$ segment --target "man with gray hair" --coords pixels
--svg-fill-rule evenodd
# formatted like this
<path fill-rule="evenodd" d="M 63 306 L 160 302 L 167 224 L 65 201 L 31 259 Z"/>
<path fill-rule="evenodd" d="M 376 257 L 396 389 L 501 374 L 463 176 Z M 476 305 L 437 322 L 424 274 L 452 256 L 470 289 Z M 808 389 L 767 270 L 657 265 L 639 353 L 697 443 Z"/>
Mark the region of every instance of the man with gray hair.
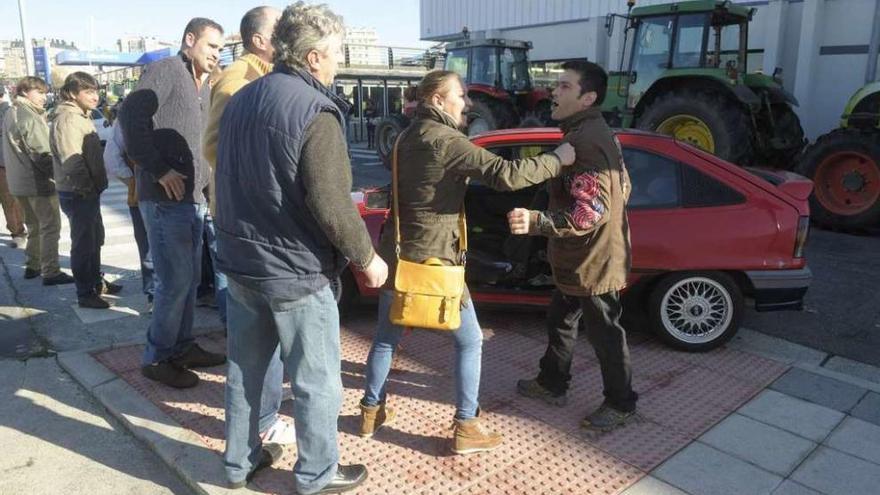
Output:
<path fill-rule="evenodd" d="M 388 267 L 374 250 L 367 230 L 350 198 L 352 180 L 343 124 L 349 106 L 330 91 L 340 58 L 344 28 L 342 20 L 325 5 L 308 5 L 301 1 L 285 8 L 271 38 L 276 51 L 274 72 L 245 86 L 232 97 L 222 115 L 218 143 L 216 172 L 218 251 L 219 268 L 228 276 L 228 369 L 226 389 L 226 473 L 232 487 L 244 486 L 256 471 L 272 462 L 262 455 L 257 422 L 265 375 L 279 343 L 292 383 L 298 455 L 293 474 L 297 493 L 305 495 L 343 492 L 355 488 L 367 478 L 365 465 L 338 465 L 337 420 L 342 401 L 339 318 L 331 283 L 350 262 L 370 287 L 380 287 L 387 279 Z"/>
<path fill-rule="evenodd" d="M 281 14 L 281 10 L 268 6 L 251 8 L 243 17 L 240 24 L 240 33 L 246 53 L 224 69 L 214 83 L 211 93 L 211 102 L 209 122 L 203 140 L 203 151 L 211 170 L 209 201 L 210 214 L 206 218 L 205 226 L 209 251 L 214 264 L 214 283 L 219 315 L 223 324 L 227 325 L 227 279 L 217 266 L 217 237 L 213 218 L 216 214 L 216 202 L 213 173 L 216 163 L 220 119 L 231 96 L 247 84 L 265 75 L 272 70 L 274 51 L 271 41 L 272 32 Z M 259 425 L 261 438 L 265 443 L 290 444 L 295 443 L 295 429 L 278 415 L 282 397 L 283 364 L 279 358 L 273 358 L 267 371 L 263 392 Z"/>

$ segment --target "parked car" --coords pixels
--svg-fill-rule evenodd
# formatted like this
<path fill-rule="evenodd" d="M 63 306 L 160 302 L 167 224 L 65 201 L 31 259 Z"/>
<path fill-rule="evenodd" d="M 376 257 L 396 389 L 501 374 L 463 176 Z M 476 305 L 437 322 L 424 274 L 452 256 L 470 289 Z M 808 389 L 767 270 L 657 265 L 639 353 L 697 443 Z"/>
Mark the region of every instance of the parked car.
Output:
<path fill-rule="evenodd" d="M 643 320 L 669 345 L 692 352 L 712 349 L 731 339 L 739 328 L 746 296 L 752 299 L 757 311 L 800 309 L 812 277 L 803 254 L 809 227 L 808 198 L 812 190 L 812 181 L 790 172 L 753 169 L 743 169 L 673 138 L 631 130 L 617 131 L 633 187 L 628 207 L 633 253 L 633 266 L 628 290 L 624 296 L 627 317 L 642 312 Z M 469 237 L 468 284 L 475 301 L 515 307 L 546 307 L 553 287 L 545 254 L 546 238 L 509 235 L 506 213 L 513 208 L 541 203 L 544 189 L 541 185 L 514 192 L 498 192 L 472 180 L 465 198 Z M 509 159 L 531 156 L 555 147 L 562 137 L 559 129 L 537 128 L 494 131 L 471 138 L 475 143 Z M 375 244 L 388 213 L 388 187 L 352 193 Z M 341 276 L 340 304 L 343 310 L 355 300 L 377 296 L 350 270 Z"/>

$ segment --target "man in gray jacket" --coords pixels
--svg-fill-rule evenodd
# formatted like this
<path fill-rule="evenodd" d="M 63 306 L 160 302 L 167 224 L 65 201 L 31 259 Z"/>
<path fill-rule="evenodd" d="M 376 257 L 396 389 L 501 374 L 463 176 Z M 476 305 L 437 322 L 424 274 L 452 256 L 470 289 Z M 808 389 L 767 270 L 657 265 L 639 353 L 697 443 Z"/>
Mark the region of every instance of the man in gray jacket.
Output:
<path fill-rule="evenodd" d="M 26 250 L 26 267 L 24 277 L 28 279 L 43 276 L 43 285 L 73 284 L 74 278 L 60 271 L 58 255 L 58 244 L 61 229 L 59 200 L 55 188 L 53 173 L 53 162 L 49 140 L 49 131 L 44 108 L 48 86 L 41 78 L 27 76 L 17 84 L 13 108 L 6 112 L 3 125 L 2 147 L 9 189 L 22 208 L 28 231 L 28 240 Z"/>
<path fill-rule="evenodd" d="M 198 376 L 188 368 L 216 366 L 225 362 L 225 356 L 207 351 L 195 344 L 192 334 L 196 289 L 201 278 L 202 236 L 206 211 L 205 191 L 207 187 L 209 170 L 201 152 L 202 135 L 206 126 L 210 101 L 208 77 L 218 62 L 224 29 L 216 22 L 203 18 L 194 18 L 186 26 L 179 55 L 147 65 L 135 91 L 128 96 L 119 117 L 129 157 L 136 165 L 136 183 L 139 206 L 147 232 L 157 282 L 153 309 L 141 371 L 146 378 L 177 388 L 188 388 L 198 384 Z"/>
<path fill-rule="evenodd" d="M 25 229 L 20 207 L 9 191 L 8 186 L 3 155 L 2 137 L 3 135 L 3 122 L 7 111 L 11 108 L 11 104 L 5 101 L 6 91 L 4 86 L 0 83 L 0 202 L 6 222 L 6 227 L 12 237 L 11 247 L 18 248 L 24 248 L 26 244 Z"/>

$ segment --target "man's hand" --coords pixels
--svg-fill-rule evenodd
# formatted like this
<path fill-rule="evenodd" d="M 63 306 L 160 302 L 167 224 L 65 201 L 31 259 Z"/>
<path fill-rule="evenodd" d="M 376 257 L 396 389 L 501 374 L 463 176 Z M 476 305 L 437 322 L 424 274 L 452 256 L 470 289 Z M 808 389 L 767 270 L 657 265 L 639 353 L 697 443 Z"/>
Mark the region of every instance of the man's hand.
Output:
<path fill-rule="evenodd" d="M 378 288 L 384 285 L 388 276 L 388 266 L 378 254 L 374 254 L 368 265 L 364 268 L 363 273 L 366 277 L 366 285 L 370 288 Z"/>
<path fill-rule="evenodd" d="M 158 181 L 161 184 L 169 198 L 176 201 L 180 201 L 183 199 L 185 192 L 185 184 L 184 180 L 188 177 L 172 169 L 162 176 Z"/>
<path fill-rule="evenodd" d="M 530 218 L 530 212 L 528 209 L 520 208 L 515 208 L 508 213 L 507 216 L 510 228 L 511 234 L 529 234 Z"/>
<path fill-rule="evenodd" d="M 571 144 L 566 142 L 561 144 L 553 151 L 559 158 L 561 162 L 562 166 L 568 166 L 573 164 L 575 160 L 575 149 Z"/>

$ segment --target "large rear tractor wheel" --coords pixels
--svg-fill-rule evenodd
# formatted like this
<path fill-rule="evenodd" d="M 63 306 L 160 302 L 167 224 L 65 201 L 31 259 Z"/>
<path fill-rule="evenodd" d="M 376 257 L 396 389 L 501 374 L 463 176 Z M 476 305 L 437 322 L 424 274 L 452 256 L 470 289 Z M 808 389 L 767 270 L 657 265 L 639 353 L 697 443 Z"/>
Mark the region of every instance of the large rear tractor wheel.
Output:
<path fill-rule="evenodd" d="M 746 113 L 740 106 L 721 96 L 697 91 L 677 91 L 657 98 L 644 110 L 637 123 L 637 128 L 671 136 L 739 165 L 749 165 L 753 159 L 753 143 L 752 128 Z"/>
<path fill-rule="evenodd" d="M 761 161 L 762 165 L 788 170 L 792 170 L 797 163 L 797 158 L 803 150 L 805 142 L 804 131 L 798 117 L 790 106 L 786 104 L 772 104 L 773 119 L 776 128 L 773 132 L 776 141 L 776 148 L 766 154 Z"/>
<path fill-rule="evenodd" d="M 387 117 L 378 122 L 375 132 L 376 145 L 378 156 L 387 167 L 390 169 L 392 148 L 398 136 L 409 124 L 409 120 L 406 116 L 395 114 Z"/>
<path fill-rule="evenodd" d="M 814 180 L 814 191 L 810 198 L 811 216 L 815 223 L 823 227 L 845 230 L 860 229 L 876 225 L 880 220 L 880 132 L 854 129 L 838 129 L 821 137 L 804 151 L 796 171 Z"/>

